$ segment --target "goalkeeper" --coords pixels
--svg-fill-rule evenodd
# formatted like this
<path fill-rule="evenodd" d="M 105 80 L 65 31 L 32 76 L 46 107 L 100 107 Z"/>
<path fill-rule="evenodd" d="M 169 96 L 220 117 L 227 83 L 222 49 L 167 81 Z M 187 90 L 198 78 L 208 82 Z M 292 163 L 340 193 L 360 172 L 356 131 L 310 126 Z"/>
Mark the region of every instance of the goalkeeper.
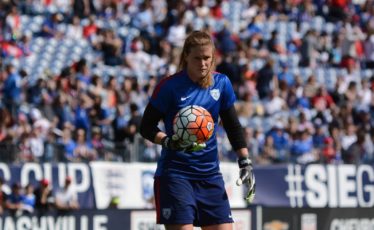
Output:
<path fill-rule="evenodd" d="M 162 144 L 161 156 L 158 162 L 155 175 L 154 188 L 156 202 L 157 224 L 164 224 L 167 230 L 192 230 L 194 226 L 200 226 L 204 229 L 215 230 L 233 230 L 233 221 L 229 201 L 225 189 L 223 178 L 220 172 L 215 128 L 211 138 L 205 144 L 189 143 L 182 143 L 173 133 L 173 118 L 180 109 L 190 105 L 202 106 L 210 112 L 216 127 L 220 116 L 231 144 L 238 156 L 239 172 L 238 185 L 245 184 L 249 186 L 249 192 L 245 198 L 250 202 L 254 199 L 255 183 L 251 162 L 241 126 L 238 119 L 234 105 L 236 98 L 230 80 L 226 75 L 214 72 L 215 58 L 215 47 L 210 35 L 205 32 L 194 31 L 186 39 L 181 55 L 179 67 L 179 72 L 162 80 L 155 89 L 145 110 L 141 123 L 140 132 L 143 137 L 157 144 Z M 161 131 L 158 126 L 161 119 L 165 126 L 165 132 Z"/>

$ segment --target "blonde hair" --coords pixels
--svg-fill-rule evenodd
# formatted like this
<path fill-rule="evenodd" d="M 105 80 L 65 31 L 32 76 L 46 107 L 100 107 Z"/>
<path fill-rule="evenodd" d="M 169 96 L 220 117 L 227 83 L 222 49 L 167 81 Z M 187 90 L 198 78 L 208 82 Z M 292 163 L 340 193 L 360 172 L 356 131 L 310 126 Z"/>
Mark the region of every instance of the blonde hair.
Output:
<path fill-rule="evenodd" d="M 209 45 L 213 48 L 212 51 L 212 63 L 208 72 L 206 76 L 199 82 L 198 83 L 201 87 L 206 88 L 208 88 L 212 83 L 212 74 L 215 64 L 215 46 L 213 41 L 211 37 L 207 32 L 201 31 L 192 31 L 186 39 L 181 53 L 180 58 L 178 69 L 180 71 L 185 70 L 187 67 L 187 63 L 185 59 L 191 51 L 191 49 L 198 46 L 202 46 Z"/>

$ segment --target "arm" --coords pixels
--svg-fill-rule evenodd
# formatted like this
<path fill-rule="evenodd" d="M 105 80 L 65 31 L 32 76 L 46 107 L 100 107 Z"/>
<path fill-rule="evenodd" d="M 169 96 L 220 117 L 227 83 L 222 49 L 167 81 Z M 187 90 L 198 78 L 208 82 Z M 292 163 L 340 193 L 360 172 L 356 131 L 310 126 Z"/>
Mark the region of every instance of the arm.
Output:
<path fill-rule="evenodd" d="M 161 140 L 165 137 L 166 137 L 166 134 L 159 129 L 158 126 L 159 121 L 163 118 L 163 114 L 150 104 L 148 104 L 144 112 L 141 123 L 140 128 L 140 134 L 146 139 L 156 144 L 161 144 Z"/>
<path fill-rule="evenodd" d="M 239 121 L 234 104 L 228 109 L 220 112 L 220 116 L 222 120 L 225 129 L 230 142 L 238 157 L 238 163 L 240 170 L 239 174 L 239 178 L 236 182 L 238 186 L 242 185 L 244 183 L 248 185 L 249 189 L 245 197 L 245 198 L 250 204 L 253 200 L 255 195 L 255 178 L 253 173 L 252 162 L 249 157 L 249 153 L 245 139 L 243 129 Z"/>
<path fill-rule="evenodd" d="M 150 104 L 148 104 L 143 115 L 140 127 L 140 133 L 144 138 L 149 140 L 156 144 L 160 144 L 164 148 L 174 151 L 185 151 L 187 152 L 198 151 L 205 148 L 205 143 L 198 144 L 194 142 L 186 144 L 182 142 L 176 135 L 171 136 L 173 137 L 168 137 L 166 133 L 162 132 L 158 127 L 158 123 L 164 116 L 163 114 Z"/>
<path fill-rule="evenodd" d="M 42 205 L 46 205 L 47 203 L 48 197 L 50 193 L 49 186 L 47 189 L 46 187 L 43 191 L 42 189 L 40 202 Z"/>
<path fill-rule="evenodd" d="M 248 151 L 246 142 L 244 136 L 243 129 L 239 121 L 234 105 L 233 105 L 228 109 L 220 112 L 220 116 L 222 120 L 223 124 L 223 126 L 226 132 L 230 142 L 238 157 L 239 158 L 248 158 L 249 156 L 249 151 Z"/>

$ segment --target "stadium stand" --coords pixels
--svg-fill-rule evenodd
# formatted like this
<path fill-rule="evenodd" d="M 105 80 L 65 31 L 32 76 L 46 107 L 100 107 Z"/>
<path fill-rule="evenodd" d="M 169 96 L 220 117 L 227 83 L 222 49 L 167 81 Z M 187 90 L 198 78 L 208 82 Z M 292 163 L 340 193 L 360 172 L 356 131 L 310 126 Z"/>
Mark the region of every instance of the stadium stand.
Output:
<path fill-rule="evenodd" d="M 89 0 L 89 6 L 80 7 L 79 0 L 72 1 L 72 5 L 59 1 L 1 1 L 0 6 L 1 55 L 0 160 L 10 162 L 85 162 L 95 160 L 118 161 L 156 161 L 160 151 L 159 147 L 142 139 L 137 133 L 138 123 L 131 113 L 131 105 L 136 105 L 141 115 L 147 100 L 158 81 L 176 71 L 181 42 L 191 30 L 200 29 L 210 31 L 217 44 L 217 69 L 229 75 L 237 94 L 240 119 L 248 137 L 248 145 L 257 164 L 270 164 L 291 162 L 304 163 L 318 162 L 374 163 L 373 94 L 373 58 L 374 37 L 372 1 L 282 1 L 204 0 L 170 1 L 166 0 L 148 1 L 109 1 Z M 234 161 L 226 136 L 219 131 L 220 154 L 223 161 Z M 265 63 L 272 64 L 264 68 Z"/>

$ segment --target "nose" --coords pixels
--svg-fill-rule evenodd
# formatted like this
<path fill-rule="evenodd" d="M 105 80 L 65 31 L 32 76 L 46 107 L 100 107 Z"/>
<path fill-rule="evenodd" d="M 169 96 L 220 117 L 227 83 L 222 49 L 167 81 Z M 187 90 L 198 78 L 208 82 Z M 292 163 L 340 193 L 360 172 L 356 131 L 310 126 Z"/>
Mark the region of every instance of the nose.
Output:
<path fill-rule="evenodd" d="M 209 63 L 205 60 L 201 60 L 200 65 L 202 67 L 206 67 L 208 64 Z"/>

